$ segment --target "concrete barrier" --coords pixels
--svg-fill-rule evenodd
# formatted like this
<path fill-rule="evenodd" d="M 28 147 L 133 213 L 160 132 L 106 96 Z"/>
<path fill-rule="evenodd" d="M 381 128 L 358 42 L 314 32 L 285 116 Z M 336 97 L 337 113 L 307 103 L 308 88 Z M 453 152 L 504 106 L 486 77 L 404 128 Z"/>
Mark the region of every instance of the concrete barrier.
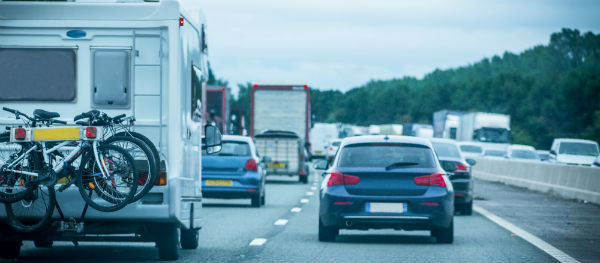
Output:
<path fill-rule="evenodd" d="M 476 158 L 477 163 L 472 169 L 472 173 L 475 178 L 492 181 L 501 182 L 512 185 L 546 193 L 551 193 L 569 199 L 574 199 L 585 200 L 596 204 L 600 204 L 600 168 L 596 167 L 587 167 L 548 163 L 530 162 L 502 159 Z"/>

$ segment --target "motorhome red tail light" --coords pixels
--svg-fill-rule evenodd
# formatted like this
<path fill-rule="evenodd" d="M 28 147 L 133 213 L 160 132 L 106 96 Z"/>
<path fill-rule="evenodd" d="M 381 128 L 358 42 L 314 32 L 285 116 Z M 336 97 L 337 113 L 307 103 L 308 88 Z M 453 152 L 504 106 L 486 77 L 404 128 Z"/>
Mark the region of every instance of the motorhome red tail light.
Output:
<path fill-rule="evenodd" d="M 17 140 L 24 140 L 26 137 L 26 130 L 23 128 L 16 128 L 14 134 L 14 138 Z"/>
<path fill-rule="evenodd" d="M 88 138 L 93 139 L 97 137 L 97 128 L 95 127 L 86 127 L 85 134 L 87 139 Z"/>
<path fill-rule="evenodd" d="M 163 186 L 167 185 L 167 172 L 165 171 L 161 171 L 163 172 L 160 172 L 156 182 L 155 181 L 155 186 Z"/>

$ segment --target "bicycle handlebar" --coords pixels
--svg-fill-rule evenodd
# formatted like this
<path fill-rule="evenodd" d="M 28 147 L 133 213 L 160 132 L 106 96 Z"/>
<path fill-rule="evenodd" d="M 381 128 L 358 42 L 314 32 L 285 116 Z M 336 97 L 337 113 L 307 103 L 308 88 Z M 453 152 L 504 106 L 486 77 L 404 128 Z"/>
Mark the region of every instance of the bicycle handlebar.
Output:
<path fill-rule="evenodd" d="M 22 116 L 26 118 L 31 121 L 32 119 L 27 115 L 17 110 L 8 108 L 6 107 L 1 108 L 5 111 L 9 112 L 17 116 L 17 120 L 19 116 Z"/>

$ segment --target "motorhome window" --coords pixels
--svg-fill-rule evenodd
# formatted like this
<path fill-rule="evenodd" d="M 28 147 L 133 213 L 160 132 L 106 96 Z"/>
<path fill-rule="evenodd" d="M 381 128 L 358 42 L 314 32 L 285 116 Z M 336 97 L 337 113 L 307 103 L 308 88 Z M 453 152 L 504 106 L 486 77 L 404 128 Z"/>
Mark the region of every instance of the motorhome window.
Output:
<path fill-rule="evenodd" d="M 76 50 L 71 48 L 0 48 L 0 101 L 73 101 L 76 97 Z"/>
<path fill-rule="evenodd" d="M 191 98 L 192 120 L 196 121 L 198 122 L 202 120 L 202 82 L 201 78 L 202 74 L 201 70 L 195 66 L 193 66 L 192 69 L 191 92 Z"/>
<path fill-rule="evenodd" d="M 92 49 L 93 76 L 92 77 L 92 102 L 95 107 L 108 108 L 127 108 L 130 106 L 131 82 L 131 77 L 130 50 L 122 49 Z"/>

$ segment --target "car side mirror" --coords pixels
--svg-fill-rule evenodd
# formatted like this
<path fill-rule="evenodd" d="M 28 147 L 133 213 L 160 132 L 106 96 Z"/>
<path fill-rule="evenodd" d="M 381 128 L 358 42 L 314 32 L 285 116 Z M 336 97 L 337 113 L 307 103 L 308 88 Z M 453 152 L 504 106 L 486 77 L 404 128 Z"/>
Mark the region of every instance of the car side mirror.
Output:
<path fill-rule="evenodd" d="M 271 157 L 267 156 L 263 156 L 262 161 L 264 163 L 268 163 L 272 161 Z"/>
<path fill-rule="evenodd" d="M 466 162 L 471 166 L 477 165 L 476 164 L 477 162 L 473 159 L 466 159 Z"/>
<path fill-rule="evenodd" d="M 319 160 L 314 164 L 314 168 L 320 170 L 324 170 L 328 168 L 328 161 L 326 160 Z"/>
<path fill-rule="evenodd" d="M 450 172 L 452 172 L 456 170 L 456 164 L 455 164 L 451 162 L 442 162 L 442 167 L 445 171 Z"/>
<path fill-rule="evenodd" d="M 204 134 L 205 134 L 204 138 L 202 138 L 202 149 L 205 150 L 209 154 L 220 152 L 222 148 L 222 135 L 217 127 L 212 125 L 206 125 Z"/>
<path fill-rule="evenodd" d="M 556 152 L 554 150 L 550 150 L 550 154 L 552 155 L 556 155 Z"/>

